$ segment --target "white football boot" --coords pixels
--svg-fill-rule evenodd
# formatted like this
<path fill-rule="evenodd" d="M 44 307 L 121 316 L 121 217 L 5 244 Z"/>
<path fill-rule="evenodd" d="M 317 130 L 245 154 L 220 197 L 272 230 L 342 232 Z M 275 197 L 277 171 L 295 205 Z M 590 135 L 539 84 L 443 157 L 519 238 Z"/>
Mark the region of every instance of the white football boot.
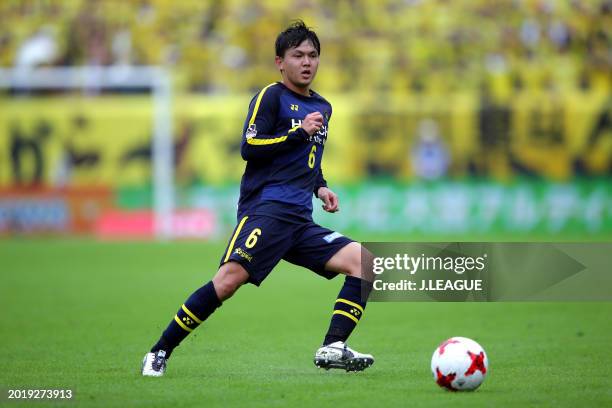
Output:
<path fill-rule="evenodd" d="M 166 368 L 166 353 L 164 350 L 160 350 L 155 353 L 151 352 L 146 354 L 143 360 L 142 367 L 142 375 L 145 376 L 160 377 L 164 375 Z"/>
<path fill-rule="evenodd" d="M 343 369 L 347 371 L 362 371 L 371 366 L 374 362 L 374 357 L 369 354 L 363 354 L 351 349 L 343 341 L 338 341 L 321 347 L 315 352 L 314 363 L 319 368 L 324 368 L 328 370 L 331 368 Z"/>

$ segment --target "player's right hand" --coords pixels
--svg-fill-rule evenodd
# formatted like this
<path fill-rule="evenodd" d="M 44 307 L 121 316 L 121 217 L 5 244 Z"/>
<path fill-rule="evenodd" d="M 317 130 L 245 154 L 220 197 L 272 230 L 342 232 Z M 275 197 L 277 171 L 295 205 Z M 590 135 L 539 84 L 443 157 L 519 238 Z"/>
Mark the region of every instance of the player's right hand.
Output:
<path fill-rule="evenodd" d="M 301 126 L 310 136 L 314 135 L 315 133 L 319 131 L 323 124 L 323 115 L 319 112 L 312 112 L 305 116 Z"/>

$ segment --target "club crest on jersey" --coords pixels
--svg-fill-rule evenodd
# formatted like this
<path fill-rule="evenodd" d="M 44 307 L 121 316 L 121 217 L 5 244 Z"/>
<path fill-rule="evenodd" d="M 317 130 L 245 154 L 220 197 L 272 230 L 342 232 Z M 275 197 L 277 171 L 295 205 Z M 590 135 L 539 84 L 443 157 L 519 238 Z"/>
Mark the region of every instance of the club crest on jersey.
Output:
<path fill-rule="evenodd" d="M 248 139 L 254 138 L 257 134 L 256 124 L 253 124 L 249 126 L 245 134 L 245 137 Z"/>

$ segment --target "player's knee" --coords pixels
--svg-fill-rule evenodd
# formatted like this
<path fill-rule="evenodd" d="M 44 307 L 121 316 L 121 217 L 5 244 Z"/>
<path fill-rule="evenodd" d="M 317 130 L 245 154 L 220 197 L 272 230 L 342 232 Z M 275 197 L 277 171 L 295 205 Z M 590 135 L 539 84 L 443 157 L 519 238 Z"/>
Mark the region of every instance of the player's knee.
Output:
<path fill-rule="evenodd" d="M 350 248 L 347 252 L 343 260 L 341 268 L 343 273 L 348 276 L 362 278 L 361 250 L 361 245 L 357 243 L 350 243 Z"/>
<path fill-rule="evenodd" d="M 362 246 L 361 251 L 360 263 L 361 267 L 360 270 L 361 274 L 360 278 L 369 282 L 373 282 L 374 278 L 373 268 L 374 262 L 374 255 L 366 248 Z"/>
<path fill-rule="evenodd" d="M 373 262 L 374 256 L 368 249 L 357 243 L 353 243 L 354 247 L 348 252 L 347 256 L 344 260 L 343 270 L 346 275 L 359 278 L 371 282 L 374 280 L 373 267 Z"/>
<path fill-rule="evenodd" d="M 213 283 L 218 297 L 221 302 L 231 297 L 238 289 L 242 284 L 236 280 L 221 277 L 216 279 L 213 279 Z"/>
<path fill-rule="evenodd" d="M 353 256 L 347 261 L 346 268 L 346 275 L 354 277 L 361 278 L 362 276 L 361 260 L 360 257 L 357 257 Z"/>
<path fill-rule="evenodd" d="M 228 262 L 221 267 L 213 279 L 213 282 L 217 295 L 222 302 L 232 296 L 238 289 L 242 285 L 248 280 L 248 274 L 244 268 L 239 264 L 235 262 Z"/>

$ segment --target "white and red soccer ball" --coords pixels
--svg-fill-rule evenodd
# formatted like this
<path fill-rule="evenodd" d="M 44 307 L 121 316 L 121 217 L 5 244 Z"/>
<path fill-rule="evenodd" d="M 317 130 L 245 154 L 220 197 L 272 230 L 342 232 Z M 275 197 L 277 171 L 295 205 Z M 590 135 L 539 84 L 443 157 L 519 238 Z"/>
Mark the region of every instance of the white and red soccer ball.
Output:
<path fill-rule="evenodd" d="M 431 368 L 435 381 L 439 386 L 453 391 L 474 390 L 480 386 L 484 379 L 488 371 L 488 358 L 483 348 L 476 342 L 468 338 L 462 337 L 452 337 L 441 344 L 436 349 L 433 354 L 431 362 Z"/>

